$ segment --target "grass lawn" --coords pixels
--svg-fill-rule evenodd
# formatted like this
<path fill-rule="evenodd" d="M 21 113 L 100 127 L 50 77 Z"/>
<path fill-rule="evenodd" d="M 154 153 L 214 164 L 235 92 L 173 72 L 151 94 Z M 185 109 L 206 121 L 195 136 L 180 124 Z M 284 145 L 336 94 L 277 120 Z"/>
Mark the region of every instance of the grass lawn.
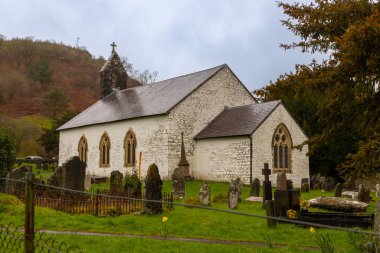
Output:
<path fill-rule="evenodd" d="M 140 214 L 134 214 L 100 218 L 90 215 L 72 215 L 45 208 L 37 207 L 35 214 L 35 225 L 37 229 L 100 232 L 141 235 L 141 238 L 110 237 L 102 237 L 71 235 L 54 235 L 55 238 L 59 238 L 72 245 L 78 245 L 86 252 L 130 252 L 144 252 L 153 250 L 159 252 L 309 252 L 303 246 L 316 246 L 314 239 L 308 228 L 301 228 L 297 226 L 288 224 L 277 224 L 277 228 L 267 229 L 265 219 L 220 212 L 180 206 L 175 206 L 174 210 L 158 215 L 149 216 Z M 168 236 L 173 237 L 203 238 L 236 241 L 247 241 L 262 242 L 266 244 L 287 244 L 286 248 L 280 249 L 271 249 L 267 247 L 255 248 L 245 245 L 232 245 L 196 243 L 169 241 L 164 242 L 147 238 L 148 235 L 159 236 L 163 227 L 162 216 L 168 216 Z M 0 194 L 0 223 L 5 224 L 11 222 L 16 226 L 22 226 L 24 217 L 24 206 L 19 200 L 12 196 Z M 346 232 L 316 229 L 318 233 L 328 233 L 333 237 L 338 252 L 349 252 L 352 248 Z M 239 205 L 237 211 L 254 214 L 265 214 L 260 203 L 244 201 L 249 195 L 249 186 L 244 186 L 242 201 Z M 189 198 L 197 198 L 202 181 L 186 182 L 186 198 L 175 201 L 182 202 Z M 209 182 L 212 201 L 214 196 L 221 194 L 227 195 L 228 183 Z M 301 198 L 308 199 L 318 196 L 331 196 L 333 192 L 312 191 L 308 193 L 302 193 Z M 220 209 L 228 209 L 225 202 L 211 202 L 212 207 Z M 170 182 L 164 182 L 163 191 L 170 192 L 171 188 Z M 373 212 L 375 205 L 373 201 L 368 211 Z"/>

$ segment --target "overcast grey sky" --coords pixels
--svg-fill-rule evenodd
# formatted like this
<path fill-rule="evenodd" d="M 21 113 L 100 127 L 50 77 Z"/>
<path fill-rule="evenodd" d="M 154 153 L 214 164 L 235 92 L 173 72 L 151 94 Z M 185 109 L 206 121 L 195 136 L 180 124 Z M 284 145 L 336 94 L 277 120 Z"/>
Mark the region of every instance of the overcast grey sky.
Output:
<path fill-rule="evenodd" d="M 75 45 L 79 37 L 79 46 L 84 46 L 92 55 L 108 57 L 111 51 L 110 43 L 114 41 L 118 45 L 116 49 L 120 56 L 126 56 L 136 69 L 142 70 L 146 69 L 159 71 L 158 81 L 227 63 L 249 90 L 260 88 L 268 84 L 270 80 L 275 81 L 280 75 L 293 70 L 296 63 L 309 63 L 314 56 L 301 53 L 299 49 L 285 51 L 279 47 L 279 43 L 297 40 L 286 28 L 281 25 L 280 20 L 286 18 L 273 0 L 153 0 L 149 1 L 111 0 L 0 0 L 0 32 L 8 38 L 33 36 L 37 39 L 45 40 L 49 39 L 66 44 Z"/>

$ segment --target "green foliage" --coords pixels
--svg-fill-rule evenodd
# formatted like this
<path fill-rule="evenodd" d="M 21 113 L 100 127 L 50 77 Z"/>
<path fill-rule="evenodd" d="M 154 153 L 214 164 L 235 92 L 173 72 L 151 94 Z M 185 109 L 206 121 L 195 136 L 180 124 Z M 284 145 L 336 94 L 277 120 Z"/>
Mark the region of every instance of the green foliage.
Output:
<path fill-rule="evenodd" d="M 141 183 L 135 170 L 132 174 L 126 173 L 124 180 L 124 189 L 128 196 L 133 197 L 140 198 L 141 196 Z"/>
<path fill-rule="evenodd" d="M 44 147 L 45 151 L 49 157 L 57 157 L 59 148 L 59 132 L 55 130 L 71 119 L 77 114 L 72 112 L 68 112 L 64 114 L 58 119 L 55 119 L 53 122 L 52 128 L 43 128 L 44 132 L 38 140 L 41 144 Z"/>
<path fill-rule="evenodd" d="M 1 128 L 0 131 L 0 177 L 4 178 L 7 174 L 12 168 L 12 166 L 16 159 L 16 148 L 13 131 L 9 128 Z M 0 180 L 0 190 L 4 184 L 4 180 Z"/>
<path fill-rule="evenodd" d="M 42 102 L 43 104 L 43 108 L 46 115 L 54 119 L 61 116 L 62 115 L 67 112 L 68 112 L 68 108 L 69 104 L 70 101 L 62 91 L 63 90 L 57 89 L 59 88 L 54 88 L 46 93 L 44 97 Z"/>
<path fill-rule="evenodd" d="M 52 80 L 52 72 L 50 68 L 49 63 L 47 60 L 43 59 L 38 61 L 34 64 L 29 66 L 27 70 L 27 73 L 30 78 L 41 83 L 42 84 L 49 84 Z"/>
<path fill-rule="evenodd" d="M 334 247 L 335 242 L 329 233 L 320 233 L 316 232 L 314 235 L 314 240 L 315 238 L 316 243 L 320 248 L 321 249 L 321 253 L 334 253 L 335 251 L 335 245 Z"/>
<path fill-rule="evenodd" d="M 369 152 L 371 148 L 378 143 L 378 137 L 375 133 L 380 131 L 380 96 L 378 84 L 380 83 L 380 45 L 380 3 L 367 0 L 316 0 L 306 4 L 280 2 L 279 5 L 289 18 L 281 23 L 299 37 L 301 41 L 282 45 L 285 49 L 300 48 L 305 52 L 327 52 L 331 54 L 329 59 L 318 64 L 314 62 L 309 65 L 296 65 L 296 72 L 282 76 L 273 84 L 254 92 L 264 101 L 281 99 L 309 136 L 309 145 L 310 165 L 312 172 L 321 172 L 325 174 L 334 174 L 337 167 L 344 168 L 342 175 L 366 175 L 378 170 L 378 151 L 371 151 L 366 161 L 364 152 Z"/>

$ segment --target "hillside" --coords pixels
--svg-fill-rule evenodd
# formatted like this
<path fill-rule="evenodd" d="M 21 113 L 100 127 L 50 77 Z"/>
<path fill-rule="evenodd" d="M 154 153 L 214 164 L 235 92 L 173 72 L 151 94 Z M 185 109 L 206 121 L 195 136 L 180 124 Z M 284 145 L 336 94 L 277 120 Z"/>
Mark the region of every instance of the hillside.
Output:
<path fill-rule="evenodd" d="M 105 61 L 103 58 L 94 59 L 90 53 L 84 49 L 46 41 L 35 41 L 29 38 L 23 39 L 0 40 L 0 114 L 13 118 L 17 118 L 28 115 L 42 115 L 42 99 L 47 92 L 55 88 L 62 90 L 70 102 L 70 110 L 75 111 L 81 111 L 86 108 L 97 100 L 99 96 L 99 71 Z M 140 84 L 135 79 L 128 79 L 128 85 L 135 86 Z"/>

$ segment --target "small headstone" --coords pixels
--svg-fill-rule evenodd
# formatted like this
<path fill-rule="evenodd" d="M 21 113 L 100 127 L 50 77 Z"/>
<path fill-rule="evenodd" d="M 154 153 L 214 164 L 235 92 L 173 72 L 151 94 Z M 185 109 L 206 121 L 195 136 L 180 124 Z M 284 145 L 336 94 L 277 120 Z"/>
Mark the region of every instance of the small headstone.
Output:
<path fill-rule="evenodd" d="M 123 194 L 123 174 L 119 171 L 115 170 L 117 171 L 112 171 L 110 177 L 110 195 L 118 196 Z"/>
<path fill-rule="evenodd" d="M 361 184 L 359 186 L 358 199 L 359 201 L 367 203 L 370 202 L 370 190 L 365 186 Z"/>
<path fill-rule="evenodd" d="M 207 182 L 204 182 L 201 187 L 199 192 L 199 196 L 200 204 L 204 206 L 209 206 L 210 204 L 210 191 Z"/>
<path fill-rule="evenodd" d="M 85 183 L 84 181 L 85 189 L 90 189 L 91 187 L 91 175 L 86 173 L 85 178 Z"/>
<path fill-rule="evenodd" d="M 380 201 L 377 201 L 375 210 L 374 215 L 374 232 L 376 233 L 380 233 Z M 378 239 L 380 236 L 377 236 Z"/>
<path fill-rule="evenodd" d="M 286 173 L 284 172 L 282 172 L 277 174 L 277 180 L 276 189 L 280 191 L 286 191 L 287 189 L 287 184 Z"/>
<path fill-rule="evenodd" d="M 260 192 L 260 182 L 258 178 L 255 178 L 252 182 L 250 194 L 250 196 L 258 197 Z"/>
<path fill-rule="evenodd" d="M 6 177 L 5 192 L 9 194 L 12 194 L 17 195 L 24 191 L 24 183 L 22 182 L 12 181 L 15 180 L 23 180 L 28 170 L 28 168 L 32 168 L 29 166 L 24 166 L 17 169 L 15 169 L 9 172 Z"/>
<path fill-rule="evenodd" d="M 41 160 L 37 160 L 36 163 L 36 169 L 39 170 L 41 169 Z"/>
<path fill-rule="evenodd" d="M 80 160 L 78 156 L 74 156 L 67 161 L 66 162 L 62 167 L 62 183 L 63 183 L 62 187 L 68 189 L 76 190 L 80 191 L 84 191 L 85 172 L 86 170 L 86 163 Z"/>
<path fill-rule="evenodd" d="M 185 197 L 185 182 L 184 178 L 181 173 L 179 168 L 175 168 L 177 169 L 174 169 L 174 173 L 173 173 L 171 178 L 172 180 L 172 192 L 173 196 L 177 196 L 181 198 Z"/>
<path fill-rule="evenodd" d="M 148 169 L 147 175 L 145 181 L 145 200 L 149 200 L 162 201 L 162 182 L 157 165 L 155 164 L 151 164 Z M 148 214 L 153 214 L 162 213 L 162 202 L 152 202 L 144 201 L 144 212 Z"/>
<path fill-rule="evenodd" d="M 239 201 L 239 191 L 238 186 L 236 183 L 236 181 L 232 180 L 230 184 L 229 190 L 228 193 L 228 207 L 231 209 L 236 209 Z"/>
<path fill-rule="evenodd" d="M 243 186 L 243 184 L 239 177 L 234 180 L 233 178 L 230 183 L 231 184 L 233 184 L 237 190 L 238 194 L 238 198 L 239 202 L 241 201 L 241 197 Z"/>
<path fill-rule="evenodd" d="M 337 183 L 335 189 L 335 191 L 334 196 L 337 197 L 341 197 L 342 195 L 342 191 L 343 187 L 342 183 Z"/>
<path fill-rule="evenodd" d="M 301 192 L 309 192 L 310 188 L 309 183 L 307 182 L 303 182 L 301 186 Z"/>
<path fill-rule="evenodd" d="M 43 170 L 48 170 L 48 164 L 49 163 L 45 162 L 43 164 Z"/>
<path fill-rule="evenodd" d="M 292 180 L 286 180 L 287 186 L 287 190 L 293 190 L 293 184 Z"/>
<path fill-rule="evenodd" d="M 380 196 L 380 184 L 376 184 L 376 197 L 379 198 Z"/>

